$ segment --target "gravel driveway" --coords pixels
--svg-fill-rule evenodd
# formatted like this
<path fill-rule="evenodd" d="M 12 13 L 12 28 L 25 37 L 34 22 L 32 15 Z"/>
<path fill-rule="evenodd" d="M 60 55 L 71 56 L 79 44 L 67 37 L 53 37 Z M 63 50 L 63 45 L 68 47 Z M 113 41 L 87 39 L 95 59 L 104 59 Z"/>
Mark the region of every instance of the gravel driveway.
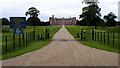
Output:
<path fill-rule="evenodd" d="M 118 55 L 117 53 L 109 52 L 93 48 L 88 47 L 83 45 L 76 41 L 75 40 L 65 28 L 64 25 L 55 35 L 52 40 L 53 40 L 50 44 L 46 46 L 41 49 L 30 52 L 20 56 L 17 56 L 17 57 L 5 60 L 3 60 L 3 66 L 118 66 Z"/>

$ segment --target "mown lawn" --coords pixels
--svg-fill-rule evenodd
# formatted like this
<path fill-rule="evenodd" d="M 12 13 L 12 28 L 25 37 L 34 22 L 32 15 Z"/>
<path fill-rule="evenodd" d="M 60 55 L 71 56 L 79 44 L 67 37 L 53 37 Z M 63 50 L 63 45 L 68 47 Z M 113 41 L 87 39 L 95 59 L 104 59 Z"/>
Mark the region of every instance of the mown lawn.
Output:
<path fill-rule="evenodd" d="M 87 46 L 95 48 L 104 50 L 112 52 L 120 52 L 119 47 L 120 49 L 119 42 L 119 35 L 118 31 L 120 27 L 107 27 L 109 28 L 98 27 L 98 29 L 94 29 L 94 31 L 99 32 L 103 32 L 101 37 L 100 35 L 102 34 L 100 34 L 96 33 L 96 40 L 97 41 L 93 40 L 92 39 L 91 35 L 92 31 L 92 28 L 95 28 L 91 26 L 66 26 L 67 30 L 72 34 L 75 39 L 81 40 L 81 29 L 85 29 L 82 31 L 86 33 L 82 34 L 84 35 L 85 41 L 84 40 L 79 42 Z M 109 35 L 109 45 L 108 42 L 107 38 L 108 40 L 108 33 L 105 34 L 105 44 L 104 41 L 104 37 L 103 33 L 105 32 L 110 32 Z M 77 36 L 78 32 L 80 36 L 80 37 Z M 113 42 L 113 36 L 114 38 L 114 45 Z M 98 35 L 99 35 L 99 37 L 97 37 Z M 114 32 L 114 37 L 113 35 Z"/>
<path fill-rule="evenodd" d="M 25 33 L 29 33 L 33 31 L 35 28 L 36 32 L 35 34 L 42 34 L 44 35 L 45 31 L 44 33 L 44 29 L 49 28 L 50 34 L 50 39 L 39 40 L 37 39 L 37 35 L 36 36 L 36 40 L 34 40 L 28 41 L 30 42 L 26 45 L 21 44 L 21 48 L 17 48 L 13 51 L 11 52 L 7 52 L 2 54 L 2 58 L 3 60 L 6 59 L 14 57 L 27 53 L 41 48 L 47 45 L 51 42 L 50 40 L 54 35 L 61 27 L 62 26 L 38 26 L 34 27 L 30 26 L 27 26 L 27 28 L 23 28 L 23 32 Z M 5 46 L 5 38 L 3 37 L 8 36 L 8 47 L 11 47 L 7 50 L 9 50 L 13 48 L 12 46 L 14 45 L 9 45 L 9 43 L 12 44 L 13 40 L 12 42 L 13 29 L 10 29 L 9 26 L 4 26 L 3 29 L 4 30 L 7 32 L 2 32 L 2 37 L 3 41 L 2 39 L 2 45 L 3 49 L 2 50 L 6 49 L 4 48 Z M 30 37 L 29 36 L 28 40 L 32 39 Z M 18 43 L 19 43 L 19 41 L 15 42 Z"/>

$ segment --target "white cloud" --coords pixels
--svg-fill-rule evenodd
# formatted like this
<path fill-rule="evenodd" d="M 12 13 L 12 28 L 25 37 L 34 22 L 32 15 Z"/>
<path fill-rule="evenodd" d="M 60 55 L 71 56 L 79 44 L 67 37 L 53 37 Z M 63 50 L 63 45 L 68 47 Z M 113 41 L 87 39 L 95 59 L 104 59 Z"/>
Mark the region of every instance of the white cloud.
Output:
<path fill-rule="evenodd" d="M 82 3 L 83 0 L 1 0 L 0 3 L 1 7 L 0 5 L 0 9 L 2 10 L 2 15 L 0 16 L 4 17 L 17 16 L 26 16 L 24 15 L 25 13 L 28 9 L 29 8 L 33 6 L 37 8 L 39 11 L 40 9 L 40 16 L 41 20 L 48 20 L 49 17 L 54 14 L 57 17 L 71 17 L 76 16 L 78 20 L 80 14 L 82 13 L 82 7 L 86 6 L 83 4 Z M 109 13 L 110 12 L 114 12 L 117 16 L 118 12 L 118 1 L 120 0 L 99 0 L 100 2 L 99 6 L 101 6 L 99 7 L 103 9 L 102 10 L 101 12 L 103 16 Z"/>

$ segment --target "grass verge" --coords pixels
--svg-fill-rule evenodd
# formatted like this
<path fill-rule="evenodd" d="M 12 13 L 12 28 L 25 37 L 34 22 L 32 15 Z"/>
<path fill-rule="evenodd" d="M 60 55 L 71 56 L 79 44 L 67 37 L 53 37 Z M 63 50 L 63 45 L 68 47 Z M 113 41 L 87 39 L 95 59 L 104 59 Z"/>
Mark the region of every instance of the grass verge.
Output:
<path fill-rule="evenodd" d="M 86 46 L 88 46 L 94 48 L 103 50 L 113 52 L 117 52 L 118 54 L 119 50 L 115 48 L 112 48 L 112 46 L 105 44 L 93 41 L 86 41 L 88 42 L 84 41 L 79 42 L 83 44 Z"/>
<path fill-rule="evenodd" d="M 41 48 L 47 45 L 52 41 L 49 40 L 34 40 L 32 41 L 26 45 L 21 45 L 24 47 L 18 48 L 15 49 L 17 50 L 3 54 L 2 55 L 2 60 L 8 59 L 11 58 L 22 55 L 23 54 L 36 50 Z M 28 32 L 29 30 L 29 32 L 33 30 L 34 28 L 39 29 L 40 29 L 43 28 L 41 29 L 48 28 L 50 29 L 50 38 L 52 38 L 57 31 L 58 33 L 58 30 L 62 27 L 60 26 L 42 26 L 38 27 L 29 27 L 25 29 L 24 28 L 24 32 Z M 4 35 L 2 36 L 11 35 L 12 33 L 11 32 L 5 33 L 7 32 L 3 32 Z M 8 28 L 8 27 L 7 26 L 7 28 Z M 3 39 L 3 38 L 2 37 L 2 39 Z M 1 59 L 0 58 L 0 60 L 1 60 Z"/>
<path fill-rule="evenodd" d="M 16 51 L 5 54 L 2 55 L 2 60 L 11 58 L 22 55 L 23 54 L 33 51 L 39 49 L 43 47 L 49 43 L 50 43 L 50 40 L 40 41 L 36 40 L 38 41 L 34 41 L 30 43 L 24 47 L 21 48 L 16 50 Z"/>
<path fill-rule="evenodd" d="M 113 52 L 118 52 L 116 53 L 120 52 L 118 45 L 118 40 L 119 42 L 118 37 L 118 33 L 116 32 L 115 39 L 115 45 L 109 44 L 109 45 L 106 43 L 95 41 L 92 40 L 90 36 L 91 36 L 91 32 L 90 34 L 91 31 L 89 31 L 86 35 L 86 41 L 81 41 L 79 42 L 86 46 L 88 46 L 94 48 L 108 51 Z M 86 26 L 66 26 L 66 28 L 71 34 L 75 39 L 80 40 L 80 37 L 77 37 L 77 33 L 80 33 L 80 30 L 83 29 L 92 29 L 92 27 Z M 111 30 L 109 30 L 106 28 L 101 28 L 99 27 L 100 28 L 94 30 L 98 31 L 117 31 L 116 29 L 119 27 L 115 27 L 109 28 Z M 111 41 L 110 43 L 112 43 Z"/>

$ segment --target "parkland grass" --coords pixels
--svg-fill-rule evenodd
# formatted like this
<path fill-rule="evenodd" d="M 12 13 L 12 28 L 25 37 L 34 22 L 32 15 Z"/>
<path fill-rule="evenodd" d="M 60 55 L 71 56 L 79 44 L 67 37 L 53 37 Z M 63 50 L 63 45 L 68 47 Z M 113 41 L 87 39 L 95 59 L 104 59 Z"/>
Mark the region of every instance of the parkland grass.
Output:
<path fill-rule="evenodd" d="M 108 51 L 113 52 L 120 52 L 119 47 L 120 49 L 119 42 L 119 32 L 118 32 L 120 27 L 107 27 L 109 28 L 98 27 L 98 29 L 94 29 L 94 32 L 96 32 L 96 39 L 94 36 L 94 40 L 92 40 L 92 29 L 95 27 L 89 26 L 66 26 L 67 30 L 71 33 L 71 36 L 72 34 L 74 38 L 78 40 L 81 40 L 80 43 L 81 43 L 87 46 L 99 49 Z M 81 29 L 83 29 L 83 39 L 82 41 L 81 38 Z M 95 33 L 93 34 L 95 35 Z M 79 37 L 78 35 L 79 33 Z M 113 38 L 114 36 L 114 40 Z"/>
<path fill-rule="evenodd" d="M 24 33 L 28 33 L 28 36 L 29 34 L 27 41 L 28 39 L 28 43 L 26 44 L 26 41 L 23 41 L 21 38 L 20 41 L 16 41 L 15 44 L 16 42 L 16 48 L 17 49 L 13 50 L 13 42 L 12 39 L 13 33 L 13 29 L 10 29 L 9 26 L 3 26 L 2 39 L 2 52 L 3 50 L 2 55 L 2 60 L 11 58 L 22 55 L 23 54 L 36 50 L 41 48 L 47 45 L 51 42 L 50 40 L 54 35 L 61 27 L 62 26 L 38 26 L 34 27 L 32 26 L 27 26 L 27 28 L 24 28 L 23 31 Z M 37 39 L 38 35 L 38 34 L 42 34 L 44 38 L 45 34 L 44 29 L 46 29 L 47 27 L 50 31 L 49 30 L 50 34 L 50 39 L 45 39 L 45 38 L 41 40 Z M 7 41 L 8 47 L 8 52 L 5 52 L 5 43 L 6 45 L 5 40 L 5 36 L 8 36 L 8 43 Z M 32 38 L 34 37 L 30 36 L 30 34 L 33 30 L 37 31 L 35 33 L 36 35 L 35 40 L 32 40 Z M 25 44 L 21 44 L 21 46 L 19 49 L 19 42 L 24 42 L 25 42 Z M 20 35 L 16 35 L 17 39 L 19 36 Z M 12 50 L 12 51 L 9 52 L 9 50 Z M 20 37 L 22 38 L 21 35 Z M 26 38 L 26 35 L 25 36 Z"/>

